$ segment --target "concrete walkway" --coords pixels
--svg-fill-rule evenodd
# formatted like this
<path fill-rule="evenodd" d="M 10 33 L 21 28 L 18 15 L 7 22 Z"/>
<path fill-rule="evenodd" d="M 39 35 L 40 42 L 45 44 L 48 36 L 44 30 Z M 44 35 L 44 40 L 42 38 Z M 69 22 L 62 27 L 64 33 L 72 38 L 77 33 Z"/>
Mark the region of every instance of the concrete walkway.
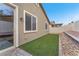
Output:
<path fill-rule="evenodd" d="M 19 48 L 13 48 L 9 50 L 4 52 L 5 53 L 1 53 L 0 56 L 33 56 L 31 54 Z"/>
<path fill-rule="evenodd" d="M 63 33 L 59 35 L 61 36 L 60 37 L 61 43 L 60 41 L 61 45 L 60 47 L 62 48 L 62 56 L 78 56 L 79 54 L 79 43 L 67 35 Z"/>
<path fill-rule="evenodd" d="M 19 48 L 16 48 L 18 49 L 14 49 L 16 50 L 12 52 L 11 56 L 33 56 L 31 54 Z"/>
<path fill-rule="evenodd" d="M 59 35 L 59 56 L 62 56 L 62 50 L 61 39 L 61 35 Z"/>

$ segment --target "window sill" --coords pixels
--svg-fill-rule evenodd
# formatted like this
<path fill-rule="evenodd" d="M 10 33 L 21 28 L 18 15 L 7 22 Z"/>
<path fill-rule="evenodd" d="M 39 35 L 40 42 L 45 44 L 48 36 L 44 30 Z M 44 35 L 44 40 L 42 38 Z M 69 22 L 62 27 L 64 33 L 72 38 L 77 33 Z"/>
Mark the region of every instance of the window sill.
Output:
<path fill-rule="evenodd" d="M 33 31 L 24 31 L 24 33 L 31 33 L 39 31 L 37 30 Z"/>

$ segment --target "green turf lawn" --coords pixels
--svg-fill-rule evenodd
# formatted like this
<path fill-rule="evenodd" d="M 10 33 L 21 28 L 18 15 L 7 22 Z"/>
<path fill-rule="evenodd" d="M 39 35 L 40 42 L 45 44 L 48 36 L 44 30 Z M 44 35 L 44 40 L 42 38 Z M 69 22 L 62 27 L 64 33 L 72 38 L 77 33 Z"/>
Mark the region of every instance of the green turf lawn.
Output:
<path fill-rule="evenodd" d="M 20 48 L 30 53 L 34 56 L 58 56 L 59 48 L 59 35 L 57 34 L 48 34 L 46 35 L 41 37 L 37 39 L 30 42 L 24 44 L 20 46 Z"/>

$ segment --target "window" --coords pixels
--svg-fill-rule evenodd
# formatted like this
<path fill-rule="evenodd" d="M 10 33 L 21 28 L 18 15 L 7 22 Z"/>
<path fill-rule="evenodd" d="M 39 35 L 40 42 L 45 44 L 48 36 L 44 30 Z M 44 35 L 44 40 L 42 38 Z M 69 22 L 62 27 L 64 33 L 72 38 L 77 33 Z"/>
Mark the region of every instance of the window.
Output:
<path fill-rule="evenodd" d="M 37 17 L 25 11 L 24 14 L 24 23 L 25 27 L 24 25 L 24 31 L 27 32 L 32 32 L 36 31 L 37 28 L 36 27 L 37 23 L 36 18 Z"/>
<path fill-rule="evenodd" d="M 48 28 L 47 23 L 45 23 L 45 28 L 47 31 Z"/>
<path fill-rule="evenodd" d="M 32 17 L 32 30 L 36 30 L 36 18 L 34 17 Z"/>

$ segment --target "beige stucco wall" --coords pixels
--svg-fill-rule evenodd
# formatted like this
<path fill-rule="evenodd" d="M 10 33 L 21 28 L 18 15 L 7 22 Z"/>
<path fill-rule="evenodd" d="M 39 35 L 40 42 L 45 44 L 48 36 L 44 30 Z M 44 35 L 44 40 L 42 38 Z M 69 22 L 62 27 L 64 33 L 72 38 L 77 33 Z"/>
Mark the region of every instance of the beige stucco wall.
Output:
<path fill-rule="evenodd" d="M 74 31 L 79 31 L 79 21 L 78 21 L 74 23 Z"/>
<path fill-rule="evenodd" d="M 73 24 L 67 24 L 69 25 L 65 25 L 61 27 L 51 27 L 50 25 L 49 33 L 55 33 L 55 34 L 64 32 L 69 31 L 73 31 L 75 29 L 75 25 Z"/>
<path fill-rule="evenodd" d="M 49 26 L 49 33 L 60 33 L 68 31 L 79 31 L 79 21 L 73 23 L 60 27 L 53 27 Z"/>
<path fill-rule="evenodd" d="M 41 6 L 37 6 L 33 3 L 16 3 L 15 5 L 19 6 L 18 7 L 18 11 L 19 25 L 19 31 L 18 29 L 19 35 L 19 45 L 20 45 L 33 40 L 36 38 L 37 38 L 48 33 L 49 32 L 45 30 L 45 22 L 49 23 L 47 21 L 47 19 L 44 14 L 41 8 L 39 7 Z M 24 18 L 23 14 L 24 10 L 25 10 L 36 16 L 37 16 L 37 29 L 38 27 L 37 32 L 24 33 L 24 20 L 23 16 Z M 20 20 L 21 17 L 23 20 Z"/>

